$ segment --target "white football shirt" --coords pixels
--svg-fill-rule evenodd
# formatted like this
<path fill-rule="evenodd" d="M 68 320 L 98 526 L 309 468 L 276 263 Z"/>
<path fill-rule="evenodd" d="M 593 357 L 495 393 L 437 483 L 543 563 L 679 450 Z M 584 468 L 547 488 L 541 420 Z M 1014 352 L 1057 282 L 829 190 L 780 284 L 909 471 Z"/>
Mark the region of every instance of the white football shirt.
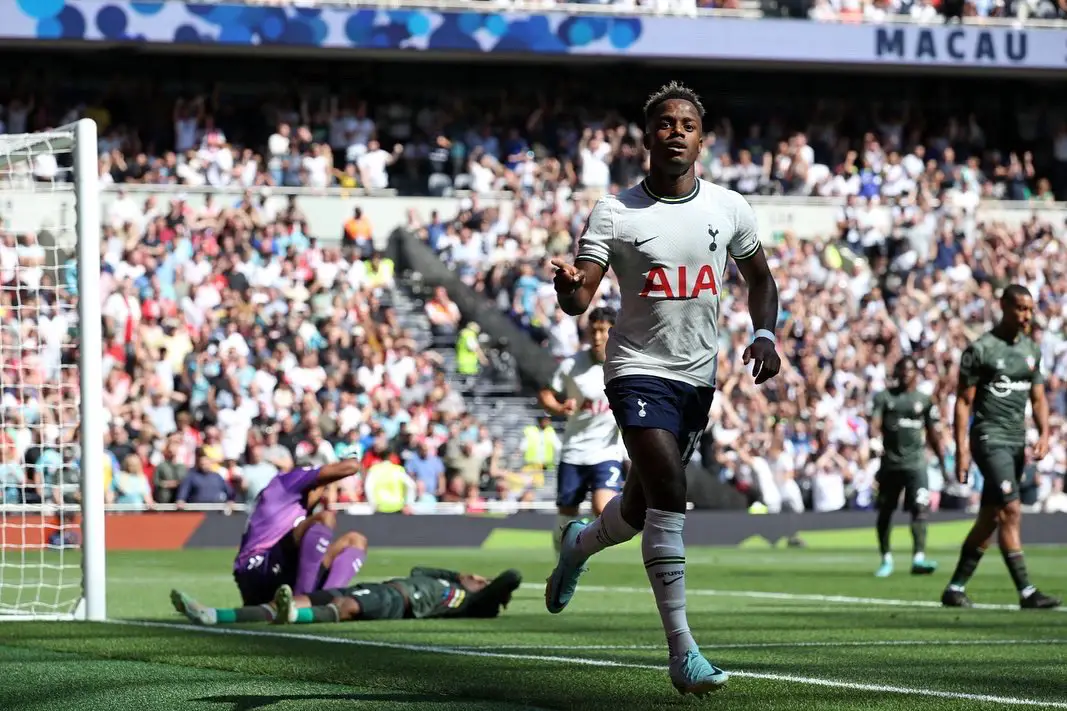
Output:
<path fill-rule="evenodd" d="M 589 350 L 584 350 L 571 357 L 561 361 L 550 384 L 551 389 L 563 400 L 574 399 L 578 408 L 568 419 L 563 434 L 560 458 L 562 462 L 577 465 L 589 465 L 609 461 L 622 461 L 621 434 L 604 391 L 605 385 L 603 365 L 594 361 Z"/>
<path fill-rule="evenodd" d="M 698 387 L 715 385 L 720 301 L 728 255 L 737 260 L 753 257 L 760 248 L 754 211 L 740 194 L 699 179 L 692 194 L 678 198 L 659 198 L 648 191 L 644 182 L 615 196 L 602 196 L 594 206 L 578 245 L 576 260 L 588 260 L 615 271 L 620 287 L 622 300 L 618 320 L 609 337 L 605 375 L 607 381 L 626 375 L 647 375 L 682 381 Z"/>

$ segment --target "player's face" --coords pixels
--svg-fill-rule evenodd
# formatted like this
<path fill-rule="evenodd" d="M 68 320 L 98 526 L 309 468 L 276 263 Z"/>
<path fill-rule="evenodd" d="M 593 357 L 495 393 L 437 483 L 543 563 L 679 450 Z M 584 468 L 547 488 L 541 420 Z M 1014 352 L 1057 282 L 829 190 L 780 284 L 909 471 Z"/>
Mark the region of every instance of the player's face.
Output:
<path fill-rule="evenodd" d="M 1028 295 L 1019 295 L 1010 300 L 1005 306 L 1004 320 L 1011 325 L 1017 328 L 1020 332 L 1028 334 L 1031 329 L 1031 325 L 1034 309 L 1034 303 L 1032 297 Z"/>
<path fill-rule="evenodd" d="M 485 578 L 478 575 L 466 573 L 461 573 L 459 579 L 461 586 L 469 592 L 478 592 L 482 590 L 488 585 L 489 581 Z"/>
<path fill-rule="evenodd" d="M 607 322 L 599 321 L 590 324 L 590 340 L 594 356 L 598 361 L 603 362 L 606 358 L 606 350 L 611 324 Z"/>
<path fill-rule="evenodd" d="M 901 383 L 908 389 L 912 389 L 916 386 L 918 379 L 918 371 L 916 365 L 912 362 L 909 361 L 902 364 L 899 369 Z"/>
<path fill-rule="evenodd" d="M 669 100 L 660 105 L 657 115 L 651 119 L 646 129 L 645 144 L 650 153 L 650 164 L 670 174 L 681 174 L 688 170 L 695 162 L 699 156 L 702 138 L 702 123 L 698 111 L 692 103 L 682 100 Z"/>

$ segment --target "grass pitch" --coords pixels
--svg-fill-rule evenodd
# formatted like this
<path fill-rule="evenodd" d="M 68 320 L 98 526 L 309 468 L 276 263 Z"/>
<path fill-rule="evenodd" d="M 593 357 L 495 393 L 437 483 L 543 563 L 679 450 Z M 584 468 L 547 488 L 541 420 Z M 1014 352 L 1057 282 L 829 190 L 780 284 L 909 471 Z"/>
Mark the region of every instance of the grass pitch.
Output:
<path fill-rule="evenodd" d="M 416 563 L 458 568 L 492 575 L 510 566 L 521 569 L 526 583 L 503 616 L 495 620 L 411 621 L 284 626 L 250 625 L 213 628 L 190 627 L 169 607 L 168 590 L 176 586 L 210 605 L 236 605 L 229 550 L 110 554 L 108 575 L 110 623 L 5 623 L 0 626 L 0 709 L 7 711 L 81 710 L 180 711 L 325 711 L 349 709 L 478 711 L 528 709 L 639 711 L 704 707 L 742 711 L 900 710 L 929 711 L 1067 707 L 1067 613 L 1017 610 L 1010 579 L 995 549 L 990 551 L 968 591 L 983 609 L 945 611 L 936 602 L 955 562 L 956 547 L 932 551 L 943 569 L 931 577 L 908 576 L 907 533 L 897 531 L 899 572 L 888 580 L 874 579 L 873 533 L 834 535 L 802 551 L 751 545 L 741 549 L 692 548 L 688 552 L 689 619 L 707 657 L 733 674 L 727 689 L 704 700 L 680 697 L 669 684 L 660 621 L 634 543 L 597 556 L 567 611 L 555 617 L 543 611 L 543 581 L 554 561 L 547 534 L 501 532 L 480 549 L 373 549 L 360 577 L 369 580 L 404 574 Z M 1049 593 L 1067 594 L 1067 550 L 1031 548 L 1026 554 L 1034 582 Z M 931 532 L 934 543 L 955 537 Z"/>

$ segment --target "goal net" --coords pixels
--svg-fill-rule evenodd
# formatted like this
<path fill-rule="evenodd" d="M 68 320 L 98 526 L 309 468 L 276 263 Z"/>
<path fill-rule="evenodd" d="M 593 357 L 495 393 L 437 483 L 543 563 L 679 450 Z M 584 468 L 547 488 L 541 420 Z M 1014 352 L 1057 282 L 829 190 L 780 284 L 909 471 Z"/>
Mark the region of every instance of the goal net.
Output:
<path fill-rule="evenodd" d="M 100 289 L 100 219 L 96 126 L 90 119 L 35 134 L 0 135 L 0 619 L 104 619 L 104 493 Z"/>

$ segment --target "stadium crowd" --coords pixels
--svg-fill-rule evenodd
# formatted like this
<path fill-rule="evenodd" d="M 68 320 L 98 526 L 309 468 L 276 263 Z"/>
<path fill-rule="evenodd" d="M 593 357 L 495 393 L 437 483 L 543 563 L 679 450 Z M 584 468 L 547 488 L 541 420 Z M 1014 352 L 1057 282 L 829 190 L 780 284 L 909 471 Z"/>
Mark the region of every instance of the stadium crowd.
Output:
<path fill-rule="evenodd" d="M 123 123 L 103 99 L 60 113 L 27 97 L 6 100 L 0 115 L 8 132 L 39 129 L 88 114 L 101 126 L 101 176 L 105 182 L 246 187 L 246 196 L 236 204 L 141 201 L 121 193 L 105 216 L 103 300 L 107 349 L 104 359 L 110 497 L 117 502 L 227 502 L 250 498 L 276 469 L 351 455 L 404 462 L 411 482 L 391 468 L 402 509 L 437 498 L 476 501 L 481 489 L 508 497 L 530 496 L 529 483 L 503 466 L 501 448 L 472 417 L 431 353 L 397 324 L 393 264 L 373 252 L 369 225 L 354 217 L 340 249 L 320 244 L 325 236 L 308 234 L 298 200 L 276 213 L 252 189 L 276 186 L 401 188 L 417 192 L 470 188 L 457 215 L 411 215 L 411 223 L 470 286 L 482 292 L 559 358 L 579 348 L 580 324 L 556 309 L 547 257 L 569 253 L 596 196 L 640 180 L 645 162 L 638 129 L 611 111 L 581 124 L 560 105 L 537 104 L 511 129 L 472 118 L 473 104 L 444 108 L 330 99 L 266 106 L 274 130 L 259 135 L 244 122 L 215 118 L 222 102 L 216 95 L 178 100 L 170 117 L 171 132 Z M 982 199 L 1047 201 L 1067 186 L 1067 130 L 1054 111 L 1018 107 L 1019 151 L 999 152 L 976 117 L 927 122 L 916 106 L 875 109 L 868 124 L 845 118 L 846 104 L 826 102 L 799 132 L 774 119 L 737 128 L 728 117 L 711 118 L 699 167 L 702 177 L 749 194 L 818 195 L 842 200 L 837 233 L 809 243 L 783 233 L 769 251 L 782 288 L 784 372 L 770 387 L 756 393 L 736 366 L 749 327 L 735 278 L 723 298 L 723 367 L 704 462 L 768 509 L 869 507 L 879 444 L 867 438 L 864 415 L 872 393 L 885 384 L 887 368 L 903 353 L 917 353 L 943 413 L 950 413 L 956 364 L 962 346 L 992 320 L 991 295 L 1010 278 L 1024 281 L 1037 295 L 1057 438 L 1035 481 L 1041 501 L 1054 500 L 1067 467 L 1063 435 L 1067 374 L 1067 264 L 1063 226 L 1034 223 L 1017 230 L 977 222 L 976 209 Z M 73 268 L 52 269 L 33 234 L 0 234 L 0 353 L 4 383 L 1 488 L 7 500 L 46 500 L 77 494 L 54 481 L 75 460 L 72 351 L 77 341 L 63 310 L 76 285 Z M 437 340 L 472 336 L 440 293 L 426 307 Z M 484 207 L 479 195 L 502 190 L 515 193 L 514 211 Z M 353 481 L 333 492 L 339 502 L 364 500 L 367 488 Z M 41 160 L 32 168 L 38 179 L 50 180 L 61 167 Z M 881 204 L 891 206 L 892 226 L 886 230 L 871 217 Z M 619 288 L 608 278 L 600 299 L 617 306 Z M 57 371 L 65 378 L 60 393 L 44 386 Z"/>
<path fill-rule="evenodd" d="M 342 247 L 323 247 L 306 229 L 299 205 L 274 215 L 249 197 L 232 206 L 211 202 L 196 210 L 179 196 L 169 204 L 120 196 L 105 212 L 101 287 L 105 348 L 103 355 L 107 501 L 122 504 L 226 504 L 251 500 L 279 470 L 359 456 L 367 467 L 365 479 L 347 479 L 330 492 L 335 503 L 369 502 L 379 510 L 416 510 L 420 503 L 457 499 L 477 506 L 482 486 L 508 496 L 500 447 L 468 412 L 463 396 L 451 387 L 435 351 L 420 349 L 418 337 L 399 326 L 393 302 L 396 287 L 393 264 L 356 235 Z M 0 316 L 0 364 L 2 371 L 0 498 L 9 503 L 69 502 L 78 497 L 76 330 L 73 325 L 77 286 L 74 260 L 52 267 L 34 234 L 0 233 Z M 400 466 L 373 466 L 385 460 Z"/>
<path fill-rule="evenodd" d="M 893 363 L 906 353 L 920 358 L 925 390 L 933 394 L 941 412 L 951 414 L 959 356 L 967 343 L 993 324 L 996 288 L 1012 280 L 1024 282 L 1036 296 L 1040 318 L 1035 337 L 1041 339 L 1052 409 L 1053 449 L 1031 478 L 1024 501 L 1063 508 L 1063 478 L 1067 471 L 1067 310 L 1067 233 L 1062 226 L 1034 221 L 1016 230 L 976 221 L 977 200 L 996 191 L 973 166 L 956 166 L 950 146 L 880 185 L 893 184 L 892 225 L 884 230 L 872 216 L 878 196 L 849 195 L 839 212 L 838 233 L 819 241 L 801 241 L 785 232 L 767 250 L 782 293 L 781 348 L 787 358 L 782 376 L 757 390 L 739 365 L 751 328 L 741 287 L 735 273 L 723 295 L 723 326 L 719 394 L 713 405 L 712 436 L 705 438 L 704 461 L 758 504 L 772 510 L 872 508 L 880 442 L 867 436 L 867 414 L 873 394 L 885 387 Z M 468 285 L 494 300 L 518 324 L 561 359 L 578 349 L 580 325 L 557 309 L 548 257 L 570 253 L 594 198 L 585 194 L 555 203 L 537 190 L 518 202 L 510 220 L 472 200 L 451 220 L 436 216 L 417 228 Z M 945 490 L 965 506 L 982 483 L 976 478 L 970 491 L 946 482 L 939 468 L 932 466 L 929 483 L 935 510 Z M 599 296 L 600 304 L 619 306 L 618 286 L 610 272 Z M 725 184 L 709 152 L 701 164 L 706 178 Z M 947 452 L 954 447 L 948 424 L 941 430 Z M 873 135 L 865 152 L 867 161 L 879 153 Z"/>
<path fill-rule="evenodd" d="M 632 183 L 645 169 L 640 127 L 614 110 L 592 111 L 580 118 L 561 101 L 518 95 L 509 100 L 508 114 L 486 119 L 493 106 L 476 100 L 428 101 L 416 112 L 409 102 L 383 98 L 377 101 L 312 92 L 264 100 L 253 119 L 238 93 L 219 82 L 212 93 L 154 100 L 150 114 L 105 95 L 63 110 L 36 101 L 31 94 L 0 98 L 0 132 L 18 133 L 68 123 L 81 114 L 96 119 L 101 132 L 100 174 L 105 184 L 173 184 L 189 186 L 262 188 L 287 187 L 396 190 L 404 194 L 444 195 L 459 189 L 481 194 L 503 191 L 563 204 L 574 190 L 605 191 L 612 185 Z M 1060 109 L 1013 98 L 1013 129 L 1006 130 L 1002 116 L 954 111 L 933 112 L 908 99 L 873 107 L 862 99 L 823 101 L 782 118 L 769 110 L 761 118 L 727 107 L 711 118 L 702 162 L 703 176 L 744 193 L 896 200 L 910 193 L 924 202 L 965 185 L 963 201 L 987 197 L 1017 201 L 1067 199 L 1067 121 Z M 56 176 L 55 162 L 41 160 L 32 171 L 40 181 Z M 166 101 L 173 101 L 168 119 L 155 113 L 166 110 Z"/>

